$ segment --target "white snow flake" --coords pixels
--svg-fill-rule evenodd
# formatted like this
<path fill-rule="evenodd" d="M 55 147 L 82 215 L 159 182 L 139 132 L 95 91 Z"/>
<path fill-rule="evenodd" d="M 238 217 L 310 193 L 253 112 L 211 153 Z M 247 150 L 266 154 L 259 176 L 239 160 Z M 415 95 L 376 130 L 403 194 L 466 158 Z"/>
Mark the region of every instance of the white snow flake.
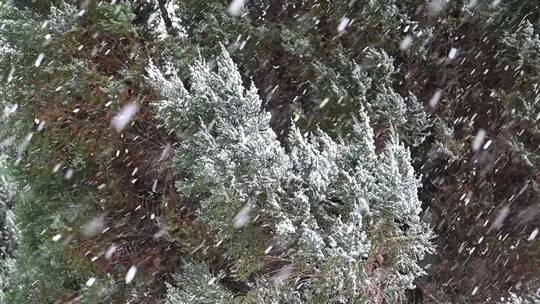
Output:
<path fill-rule="evenodd" d="M 337 28 L 338 32 L 340 33 L 344 32 L 349 24 L 350 20 L 350 19 L 344 16 L 341 20 Z"/>
<path fill-rule="evenodd" d="M 452 47 L 449 52 L 448 57 L 451 60 L 455 59 L 457 57 L 458 51 L 457 49 Z"/>
<path fill-rule="evenodd" d="M 107 250 L 105 254 L 105 257 L 108 261 L 111 258 L 115 251 L 117 247 L 115 246 L 117 245 L 112 244 Z"/>
<path fill-rule="evenodd" d="M 9 73 L 8 72 L 7 83 L 10 83 L 13 79 L 15 71 L 15 67 L 12 66 Z"/>
<path fill-rule="evenodd" d="M 229 11 L 232 16 L 239 16 L 241 15 L 244 8 L 244 6 L 245 0 L 233 0 L 230 5 L 229 7 Z"/>
<path fill-rule="evenodd" d="M 319 108 L 323 108 L 325 105 L 326 107 L 326 105 L 330 99 L 328 98 L 326 98 L 320 103 Z"/>
<path fill-rule="evenodd" d="M 115 131 L 120 132 L 124 130 L 127 125 L 128 125 L 139 110 L 139 105 L 135 103 L 131 103 L 123 107 L 119 113 L 114 117 L 112 121 L 112 126 L 117 130 Z"/>
<path fill-rule="evenodd" d="M 93 277 L 92 277 L 88 279 L 85 285 L 88 287 L 91 287 L 96 281 L 97 280 Z"/>
<path fill-rule="evenodd" d="M 235 217 L 234 220 L 234 224 L 235 228 L 240 228 L 244 226 L 248 223 L 250 218 L 249 216 L 249 212 L 250 210 L 248 206 L 245 206 L 245 207 L 241 209 Z"/>
<path fill-rule="evenodd" d="M 44 53 L 40 53 L 37 58 L 34 65 L 35 67 L 39 67 L 41 64 L 45 56 L 45 54 Z"/>
<path fill-rule="evenodd" d="M 94 218 L 89 222 L 85 224 L 82 228 L 82 233 L 86 236 L 90 238 L 91 238 L 97 235 L 103 228 L 105 224 L 105 219 L 104 215 L 101 215 Z"/>
<path fill-rule="evenodd" d="M 535 239 L 538 234 L 539 230 L 537 227 L 531 234 L 528 238 L 528 241 L 531 241 Z"/>
<path fill-rule="evenodd" d="M 482 146 L 485 138 L 486 136 L 486 131 L 482 129 L 479 129 L 476 135 L 473 140 L 472 147 L 474 151 L 478 151 Z"/>
<path fill-rule="evenodd" d="M 402 40 L 400 44 L 400 48 L 401 50 L 405 50 L 409 48 L 411 45 L 413 41 L 413 39 L 411 35 L 406 35 L 408 36 L 405 36 L 403 40 Z"/>
<path fill-rule="evenodd" d="M 66 172 L 64 178 L 67 179 L 71 179 L 73 176 L 75 171 L 73 170 L 75 169 L 69 168 Z"/>
<path fill-rule="evenodd" d="M 491 226 L 489 230 L 498 229 L 501 227 L 504 221 L 509 214 L 510 212 L 509 208 L 506 206 L 499 211 L 499 213 L 494 222 Z"/>
<path fill-rule="evenodd" d="M 501 0 L 495 0 L 491 3 L 491 7 L 495 8 L 496 7 L 500 4 Z"/>
<path fill-rule="evenodd" d="M 433 16 L 436 15 L 438 15 L 441 11 L 445 9 L 449 1 L 450 0 L 433 0 L 429 3 L 428 8 L 428 13 Z"/>
<path fill-rule="evenodd" d="M 127 273 L 125 278 L 125 282 L 126 284 L 130 284 L 133 280 L 137 272 L 137 268 L 135 266 L 131 266 Z"/>
<path fill-rule="evenodd" d="M 434 93 L 429 102 L 429 105 L 433 108 L 435 108 L 440 100 L 442 94 L 442 90 L 441 89 L 437 89 Z"/>
<path fill-rule="evenodd" d="M 59 163 L 55 165 L 52 171 L 54 173 L 58 172 L 61 167 L 62 163 Z"/>

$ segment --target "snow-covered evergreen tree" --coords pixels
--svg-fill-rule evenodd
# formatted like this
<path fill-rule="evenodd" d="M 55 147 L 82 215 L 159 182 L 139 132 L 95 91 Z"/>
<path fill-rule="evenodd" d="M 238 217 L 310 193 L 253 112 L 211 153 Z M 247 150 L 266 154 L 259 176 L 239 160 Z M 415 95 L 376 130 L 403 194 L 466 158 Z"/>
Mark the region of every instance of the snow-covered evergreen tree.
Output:
<path fill-rule="evenodd" d="M 504 297 L 497 303 L 506 304 L 535 304 L 540 303 L 540 288 L 539 290 L 526 292 L 520 292 L 521 296 L 513 292 L 511 292 L 508 294 L 510 295 L 505 298 Z"/>
<path fill-rule="evenodd" d="M 167 296 L 165 304 L 198 304 L 217 303 L 221 304 L 230 303 L 232 299 L 232 293 L 222 286 L 219 282 L 218 278 L 214 277 L 210 272 L 207 265 L 203 263 L 190 262 L 185 263 L 180 272 L 173 275 L 174 285 L 167 283 Z"/>
<path fill-rule="evenodd" d="M 166 78 L 155 65 L 148 68 L 149 77 L 162 99 L 156 103 L 158 115 L 178 136 L 177 155 L 174 166 L 183 177 L 177 183 L 177 192 L 186 200 L 197 200 L 201 206 L 197 209 L 197 219 L 208 226 L 214 237 L 225 249 L 224 253 L 233 263 L 229 269 L 223 269 L 233 278 L 250 286 L 247 298 L 262 296 L 270 302 L 281 303 L 283 295 L 281 289 L 266 283 L 277 280 L 298 291 L 298 295 L 287 295 L 303 303 L 353 302 L 362 300 L 376 303 L 382 301 L 398 302 L 403 300 L 403 290 L 412 287 L 413 278 L 423 273 L 417 262 L 431 249 L 429 229 L 419 220 L 420 204 L 416 193 L 418 185 L 406 148 L 396 140 L 387 143 L 384 153 L 377 155 L 367 113 L 359 106 L 357 121 L 351 132 L 334 139 L 322 131 L 305 133 L 293 126 L 284 148 L 270 127 L 268 114 L 261 110 L 261 101 L 253 84 L 249 90 L 244 89 L 241 77 L 228 53 L 223 48 L 215 73 L 201 60 L 192 67 L 189 90 L 176 76 Z M 286 273 L 283 278 L 275 278 L 269 269 L 271 259 L 283 264 L 281 271 Z M 183 293 L 191 294 L 189 290 L 182 289 Z"/>
<path fill-rule="evenodd" d="M 441 303 L 468 302 L 537 303 L 537 280 L 539 171 L 540 51 L 538 0 L 477 1 L 317 0 L 290 1 L 156 0 L 113 1 L 59 0 L 0 0 L 0 253 L 0 304 L 75 302 L 182 303 L 400 303 L 406 289 L 419 282 L 414 294 Z M 431 249 L 429 229 L 420 221 L 417 171 L 423 173 L 422 201 L 437 230 L 438 257 L 430 257 L 432 276 L 423 279 L 419 261 Z M 151 66 L 145 79 L 149 57 L 160 67 Z M 243 87 L 252 78 L 255 85 Z"/>
<path fill-rule="evenodd" d="M 199 51 L 206 59 L 216 54 L 219 42 L 225 44 L 245 76 L 251 76 L 258 87 L 266 109 L 273 113 L 271 124 L 281 138 L 288 130 L 291 113 L 298 119 L 297 124 L 312 131 L 319 128 L 330 134 L 349 132 L 355 110 L 361 101 L 377 128 L 386 130 L 392 123 L 401 139 L 411 145 L 418 145 L 425 139 L 429 122 L 409 116 L 407 105 L 425 114 L 419 102 L 408 94 L 398 91 L 394 76 L 399 68 L 394 62 L 395 57 L 411 58 L 425 55 L 424 47 L 430 36 L 429 32 L 401 10 L 396 0 L 380 1 L 331 2 L 313 0 L 297 2 L 244 1 L 241 17 L 231 13 L 226 2 L 214 1 L 185 1 L 169 14 L 179 20 L 185 30 L 185 35 L 171 36 L 162 47 L 156 50 L 156 55 L 176 64 L 179 68 L 182 78 L 189 76 L 187 66 L 196 58 Z M 412 41 L 407 49 L 399 49 L 399 43 L 405 36 Z M 365 87 L 358 88 L 356 70 L 361 70 Z M 366 90 L 367 94 L 361 94 L 361 89 Z"/>

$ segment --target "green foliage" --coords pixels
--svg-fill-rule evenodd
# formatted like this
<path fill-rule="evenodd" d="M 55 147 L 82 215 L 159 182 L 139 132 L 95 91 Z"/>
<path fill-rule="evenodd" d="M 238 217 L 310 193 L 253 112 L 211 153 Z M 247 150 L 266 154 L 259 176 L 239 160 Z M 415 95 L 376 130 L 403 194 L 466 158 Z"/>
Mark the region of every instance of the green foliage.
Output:
<path fill-rule="evenodd" d="M 185 263 L 179 273 L 173 275 L 175 285 L 171 285 L 167 283 L 167 296 L 164 303 L 169 304 L 201 304 L 212 303 L 221 304 L 232 303 L 232 294 L 222 286 L 220 286 L 219 277 L 214 277 L 210 272 L 207 265 L 203 263 L 195 263 L 190 261 Z"/>
<path fill-rule="evenodd" d="M 537 190 L 538 154 L 538 78 L 538 46 L 538 4 L 534 1 L 450 1 L 442 11 L 427 20 L 433 36 L 427 47 L 429 54 L 418 62 L 403 67 L 408 79 L 406 88 L 415 94 L 419 100 L 429 101 L 438 91 L 442 97 L 433 108 L 431 135 L 416 151 L 416 166 L 424 176 L 421 197 L 429 209 L 436 210 L 435 231 L 439 236 L 436 241 L 441 250 L 436 272 L 421 281 L 431 283 L 440 278 L 438 285 L 446 287 L 436 296 L 439 302 L 487 301 L 507 296 L 507 290 L 513 290 L 522 284 L 505 278 L 519 276 L 522 282 L 533 282 L 538 275 L 537 271 L 518 267 L 529 256 L 537 256 L 537 250 L 527 246 L 517 250 L 521 260 L 495 265 L 477 275 L 478 265 L 484 262 L 487 255 L 505 260 L 516 252 L 500 241 L 503 234 L 508 244 L 528 238 L 525 234 L 535 229 L 535 225 L 522 215 L 536 208 L 530 203 L 540 195 Z M 497 215 L 489 210 L 502 210 L 511 201 L 510 214 L 520 215 L 513 220 L 506 219 L 501 227 L 495 229 L 483 223 L 494 221 Z M 470 253 L 471 248 L 462 244 L 475 244 L 480 236 L 484 236 L 483 244 L 475 247 L 475 254 Z M 472 143 L 479 134 L 485 134 L 481 147 L 473 149 Z M 462 286 L 478 287 L 475 295 L 453 291 L 467 289 Z M 441 282 L 455 277 L 461 278 L 446 285 Z M 517 199 L 515 191 L 522 191 Z M 450 265 L 464 265 L 456 268 Z"/>
<path fill-rule="evenodd" d="M 84 303 L 94 303 L 111 297 L 110 293 L 122 293 L 122 289 L 110 291 L 114 285 L 87 253 L 87 241 L 80 231 L 81 226 L 103 211 L 104 195 L 87 179 L 109 165 L 112 157 L 102 156 L 109 149 L 94 134 L 103 128 L 110 129 L 109 106 L 118 107 L 125 84 L 107 74 L 109 66 L 98 63 L 101 55 L 100 34 L 109 38 L 121 37 L 131 42 L 132 33 L 130 6 L 105 4 L 95 7 L 89 6 L 85 14 L 80 14 L 80 8 L 63 3 L 47 8 L 47 14 L 39 14 L 34 11 L 20 10 L 7 2 L 2 2 L 0 12 L 0 39 L 2 46 L 0 57 L 0 76 L 5 84 L 0 92 L 0 103 L 4 109 L 1 133 L 4 171 L 14 183 L 15 193 L 12 200 L 17 248 L 14 258 L 15 272 L 11 272 L 6 283 L 2 280 L 2 285 L 7 285 L 7 292 L 4 296 L 7 303 L 54 303 L 58 301 L 78 301 Z M 85 285 L 91 277 L 97 281 L 90 287 Z"/>
<path fill-rule="evenodd" d="M 15 0 L 13 1 L 15 5 L 16 6 L 21 9 L 29 9 L 34 11 L 38 13 L 45 14 L 49 12 L 50 12 L 51 7 L 53 7 L 63 2 L 60 0 Z"/>
<path fill-rule="evenodd" d="M 71 252 L 76 249 L 69 239 L 71 233 L 69 219 L 74 221 L 87 210 L 79 209 L 66 210 L 78 212 L 70 215 L 64 208 L 69 205 L 71 198 L 80 200 L 84 198 L 71 195 L 67 197 L 55 196 L 46 196 L 48 200 L 43 200 L 43 193 L 38 190 L 27 188 L 28 194 L 20 194 L 15 199 L 15 217 L 17 225 L 18 235 L 17 265 L 18 271 L 11 279 L 10 285 L 11 289 L 7 295 L 8 303 L 22 303 L 53 302 L 81 288 L 89 277 L 97 276 L 89 261 Z M 56 243 L 51 239 L 58 234 L 62 235 L 62 239 Z M 50 190 L 54 186 L 47 184 L 40 186 Z"/>
<path fill-rule="evenodd" d="M 535 258 L 538 247 L 528 243 L 506 251 L 503 246 L 483 247 L 501 240 L 517 244 L 530 235 L 538 192 L 540 47 L 538 1 L 479 1 L 359 0 L 247 1 L 240 17 L 229 14 L 227 1 L 210 0 L 132 1 L 0 1 L 0 105 L 3 111 L 0 126 L 1 175 L 0 233 L 11 245 L 0 245 L 0 302 L 16 303 L 87 302 L 156 302 L 165 288 L 160 279 L 176 271 L 167 287 L 167 303 L 398 303 L 424 272 L 418 262 L 431 250 L 430 231 L 420 219 L 419 183 L 411 164 L 423 175 L 422 202 L 437 214 L 436 226 L 442 234 L 437 240 L 442 251 L 435 276 L 426 280 L 441 288 L 439 303 L 498 299 L 508 290 L 516 290 L 508 302 L 523 303 L 537 295 L 518 292 L 535 285 L 536 268 L 516 267 Z M 79 232 L 82 225 L 108 210 L 117 240 L 105 234 L 87 242 Z M 141 110 L 131 132 L 116 135 L 109 122 L 126 102 L 136 102 Z M 107 261 L 107 266 L 89 260 L 89 251 L 103 251 L 118 240 L 131 245 L 122 247 L 125 260 Z M 141 263 L 154 265 L 151 275 L 141 269 L 133 286 L 123 284 L 126 265 L 138 261 L 135 255 L 145 256 Z M 510 217 L 497 229 L 490 228 L 497 210 L 510 203 Z M 481 277 L 476 267 L 486 256 L 508 261 L 502 266 L 496 263 Z M 479 130 L 487 132 L 481 149 L 470 148 Z M 142 229 L 140 243 L 124 242 L 126 235 Z M 143 139 L 131 146 L 136 151 L 128 156 L 126 145 L 133 138 Z M 175 151 L 171 171 L 167 150 L 171 141 Z M 482 243 L 461 252 L 462 247 L 477 243 L 479 234 L 487 239 Z M 461 288 L 480 285 L 477 296 Z M 140 176 L 134 179 L 130 164 L 138 167 Z M 443 98 L 428 106 L 436 91 Z M 146 108 L 148 101 L 157 98 L 154 110 Z M 90 277 L 98 279 L 92 287 L 84 286 Z M 148 57 L 160 68 L 151 65 L 146 80 Z M 153 221 L 165 223 L 158 232 Z M 163 125 L 155 126 L 154 112 Z M 254 82 L 248 91 L 243 83 Z M 13 238 L 19 245 L 14 254 Z"/>
<path fill-rule="evenodd" d="M 148 68 L 149 78 L 162 99 L 156 103 L 157 114 L 171 130 L 179 134 L 178 154 L 174 167 L 187 178 L 177 181 L 178 194 L 185 200 L 198 200 L 197 220 L 203 222 L 225 250 L 223 255 L 234 262 L 229 270 L 233 278 L 251 287 L 246 299 L 261 299 L 274 292 L 274 300 L 292 297 L 304 303 L 353 302 L 368 298 L 366 289 L 377 289 L 379 294 L 395 302 L 403 301 L 403 289 L 411 287 L 415 277 L 424 273 L 417 263 L 431 249 L 429 232 L 419 219 L 420 205 L 416 193 L 418 185 L 407 149 L 396 140 L 389 142 L 384 154 L 377 155 L 367 114 L 362 110 L 358 111 L 358 120 L 350 132 L 337 142 L 320 130 L 311 134 L 303 134 L 293 125 L 287 144 L 287 149 L 283 148 L 269 125 L 269 114 L 260 111 L 262 102 L 253 86 L 248 90 L 244 89 L 240 73 L 225 50 L 217 59 L 215 73 L 202 61 L 191 67 L 190 89 L 186 88 L 176 75 L 166 78 L 155 65 Z M 302 293 L 283 295 L 281 290 L 265 283 L 271 277 L 266 271 L 267 250 L 275 245 L 285 252 L 274 258 L 292 269 L 282 280 L 290 282 Z M 382 268 L 373 273 L 367 260 L 381 253 L 395 258 L 386 260 Z M 374 222 L 387 222 L 388 230 L 379 230 Z M 378 248 L 370 248 L 372 238 L 383 240 L 373 243 Z M 187 290 L 188 294 L 198 292 Z"/>
<path fill-rule="evenodd" d="M 167 38 L 162 47 L 155 50 L 152 56 L 173 63 L 177 66 L 182 79 L 189 77 L 189 66 L 196 58 L 199 51 L 204 58 L 215 56 L 219 51 L 219 43 L 226 45 L 246 78 L 251 76 L 259 89 L 265 106 L 273 111 L 272 125 L 280 135 L 287 132 L 291 111 L 300 120 L 296 123 L 306 129 L 314 130 L 320 128 L 331 134 L 347 133 L 354 122 L 355 112 L 360 103 L 366 108 L 378 128 L 387 130 L 391 123 L 406 142 L 413 145 L 419 145 L 426 136 L 428 124 L 421 119 L 409 118 L 405 104 L 411 105 L 415 112 L 424 112 L 413 96 L 404 96 L 396 90 L 396 85 L 392 77 L 395 72 L 392 56 L 411 58 L 424 54 L 423 46 L 431 34 L 398 9 L 396 1 L 362 1 L 330 3 L 323 1 L 304 1 L 300 3 L 267 3 L 263 1 L 248 1 L 245 12 L 241 17 L 230 17 L 227 5 L 220 1 L 182 1 L 168 14 L 179 20 L 184 31 L 182 35 Z M 403 51 L 398 48 L 405 26 L 414 38 L 415 46 Z M 342 19 L 350 21 L 345 32 L 339 32 L 337 28 Z M 357 82 L 370 83 L 367 87 L 358 88 Z M 357 70 L 362 70 L 363 79 L 359 80 Z"/>

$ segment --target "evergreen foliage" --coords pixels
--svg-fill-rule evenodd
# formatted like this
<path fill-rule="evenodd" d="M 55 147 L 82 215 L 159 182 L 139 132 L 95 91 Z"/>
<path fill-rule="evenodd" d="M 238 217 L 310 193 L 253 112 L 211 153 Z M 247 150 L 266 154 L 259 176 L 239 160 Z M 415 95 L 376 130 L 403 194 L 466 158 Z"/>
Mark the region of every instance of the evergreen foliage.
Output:
<path fill-rule="evenodd" d="M 537 208 L 538 188 L 538 156 L 538 103 L 539 97 L 537 56 L 539 48 L 532 52 L 531 45 L 538 45 L 539 4 L 534 1 L 466 1 L 449 3 L 438 15 L 427 18 L 426 23 L 433 22 L 431 42 L 425 47 L 431 51 L 421 64 L 409 67 L 407 72 L 412 76 L 410 89 L 419 99 L 430 100 L 439 89 L 441 97 L 432 114 L 440 126 L 451 131 L 446 140 L 435 133 L 415 153 L 432 156 L 432 161 L 418 160 L 416 166 L 424 177 L 421 198 L 436 216 L 437 247 L 441 249 L 438 270 L 418 283 L 429 287 L 433 281 L 459 276 L 460 280 L 451 282 L 437 298 L 441 302 L 483 301 L 481 299 L 506 297 L 507 290 L 517 289 L 517 294 L 529 287 L 536 288 L 538 274 L 531 259 L 538 255 L 539 245 L 527 240 L 536 227 L 535 215 L 524 216 Z M 512 251 L 512 244 L 520 244 L 518 251 Z M 476 138 L 480 144 L 474 145 Z"/>
<path fill-rule="evenodd" d="M 430 250 L 428 229 L 419 220 L 420 204 L 416 192 L 418 185 L 407 149 L 395 139 L 388 143 L 384 153 L 377 156 L 368 117 L 362 109 L 358 113 L 358 123 L 354 125 L 351 132 L 335 141 L 321 130 L 305 135 L 293 125 L 284 149 L 269 125 L 270 115 L 261 111 L 261 101 L 254 86 L 245 91 L 241 77 L 227 51 L 216 60 L 217 71 L 213 73 L 205 63 L 198 62 L 192 67 L 189 91 L 175 75 L 168 79 L 153 65 L 149 70 L 149 76 L 162 100 L 156 103 L 158 116 L 180 136 L 174 167 L 186 177 L 177 182 L 177 192 L 187 200 L 198 200 L 197 219 L 203 221 L 225 249 L 224 253 L 233 263 L 230 275 L 249 286 L 268 275 L 267 247 L 276 246 L 282 253 L 272 257 L 292 270 L 286 284 L 299 290 L 298 301 L 318 303 L 368 301 L 368 291 L 386 301 L 397 302 L 403 300 L 403 289 L 411 287 L 415 277 L 424 273 L 417 263 Z M 278 289 L 256 285 L 255 291 L 277 299 L 282 296 Z M 269 296 L 273 289 L 278 293 L 274 296 Z"/>
<path fill-rule="evenodd" d="M 530 292 L 530 293 L 523 296 L 519 296 L 515 293 L 510 293 L 510 296 L 505 299 L 501 299 L 500 303 L 511 304 L 531 304 L 538 303 L 540 300 L 540 296 L 537 291 L 535 292 Z"/>
<path fill-rule="evenodd" d="M 112 76 L 125 64 L 102 54 L 117 51 L 115 44 L 119 41 L 133 42 L 130 7 L 125 5 L 111 5 L 89 6 L 81 14 L 81 8 L 73 5 L 51 6 L 48 14 L 17 8 L 9 2 L 0 2 L 0 39 L 2 46 L 0 65 L 3 87 L 0 91 L 0 102 L 4 110 L 1 124 L 2 152 L 2 175 L 9 179 L 14 191 L 9 212 L 14 214 L 15 230 L 10 233 L 17 241 L 16 252 L 11 256 L 14 260 L 13 270 L 5 280 L 2 275 L 2 289 L 5 303 L 54 303 L 58 301 L 77 301 L 84 303 L 121 300 L 127 292 L 118 282 L 127 269 L 118 262 L 113 272 L 107 267 L 103 253 L 115 240 L 122 242 L 122 236 L 87 237 L 83 227 L 105 212 L 119 212 L 129 198 L 118 189 L 121 179 L 117 172 L 104 172 L 105 168 L 110 168 L 115 162 L 114 152 L 122 147 L 110 125 L 109 111 L 118 111 L 127 86 L 119 74 Z M 100 44 L 99 34 L 107 38 L 110 44 Z M 101 191 L 100 182 L 109 189 Z"/>
<path fill-rule="evenodd" d="M 256 84 L 260 88 L 265 107 L 273 113 L 272 124 L 280 137 L 287 132 L 291 114 L 300 120 L 298 124 L 310 130 L 321 128 L 329 133 L 349 132 L 359 102 L 363 104 L 370 116 L 381 131 L 393 125 L 406 142 L 418 145 L 426 134 L 429 124 L 424 118 L 408 116 L 409 111 L 417 111 L 422 108 L 414 97 L 397 91 L 393 77 L 396 72 L 392 57 L 387 50 L 400 56 L 421 56 L 429 34 L 396 8 L 396 1 L 353 1 L 350 5 L 346 2 L 311 1 L 270 3 L 266 1 L 250 1 L 245 4 L 245 14 L 238 18 L 228 15 L 228 6 L 224 2 L 211 0 L 203 3 L 199 1 L 183 1 L 168 13 L 178 19 L 184 34 L 170 37 L 164 41 L 169 44 L 180 44 L 185 47 L 171 49 L 165 45 L 160 50 L 159 55 L 176 64 L 182 76 L 187 77 L 188 67 L 200 51 L 205 58 L 219 53 L 219 43 L 226 45 L 247 76 L 252 76 Z M 405 27 L 417 29 L 413 34 L 417 38 L 411 48 L 405 53 L 401 52 L 394 42 Z M 362 21 L 346 27 L 346 33 L 338 33 L 337 28 L 341 19 L 352 21 Z M 382 37 L 376 33 L 386 33 Z"/>
<path fill-rule="evenodd" d="M 207 265 L 200 263 L 196 264 L 192 262 L 187 262 L 178 274 L 173 275 L 175 285 L 167 284 L 167 297 L 164 304 L 188 304 L 221 303 L 230 303 L 232 299 L 232 294 L 226 289 L 219 285 L 219 281 L 210 272 Z"/>
<path fill-rule="evenodd" d="M 533 0 L 481 1 L 360 0 L 346 1 L 311 0 L 293 1 L 95 0 L 0 0 L 0 303 L 317 303 L 538 303 L 538 200 L 540 196 L 540 4 Z"/>

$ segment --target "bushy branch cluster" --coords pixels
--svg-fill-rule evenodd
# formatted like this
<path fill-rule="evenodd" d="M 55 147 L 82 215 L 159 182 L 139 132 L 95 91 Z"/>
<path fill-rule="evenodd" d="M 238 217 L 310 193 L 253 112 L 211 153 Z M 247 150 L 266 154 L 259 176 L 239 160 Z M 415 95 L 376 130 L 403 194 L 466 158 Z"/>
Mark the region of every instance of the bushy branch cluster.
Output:
<path fill-rule="evenodd" d="M 186 200 L 195 199 L 199 201 L 198 218 L 209 226 L 217 241 L 223 241 L 228 256 L 234 261 L 233 276 L 247 284 L 253 284 L 252 291 L 269 288 L 263 283 L 271 277 L 265 269 L 270 258 L 281 260 L 290 271 L 283 282 L 298 290 L 301 301 L 348 302 L 369 298 L 369 291 L 392 301 L 402 299 L 404 288 L 410 288 L 415 277 L 423 273 L 417 262 L 432 248 L 429 244 L 430 234 L 419 218 L 420 204 L 416 193 L 418 184 L 411 165 L 409 151 L 395 139 L 388 142 L 383 153 L 376 153 L 370 121 L 363 109 L 357 112 L 357 121 L 351 132 L 334 139 L 321 130 L 311 133 L 304 133 L 294 126 L 283 146 L 269 125 L 270 116 L 261 109 L 261 101 L 253 85 L 249 90 L 244 89 L 239 72 L 225 49 L 217 60 L 217 70 L 213 71 L 201 60 L 192 67 L 189 90 L 176 76 L 166 78 L 155 65 L 148 68 L 149 78 L 162 99 L 156 103 L 158 115 L 168 127 L 178 133 L 179 141 L 176 151 L 175 168 L 186 177 L 177 182 L 178 193 Z M 268 255 L 274 250 L 280 253 Z"/>

